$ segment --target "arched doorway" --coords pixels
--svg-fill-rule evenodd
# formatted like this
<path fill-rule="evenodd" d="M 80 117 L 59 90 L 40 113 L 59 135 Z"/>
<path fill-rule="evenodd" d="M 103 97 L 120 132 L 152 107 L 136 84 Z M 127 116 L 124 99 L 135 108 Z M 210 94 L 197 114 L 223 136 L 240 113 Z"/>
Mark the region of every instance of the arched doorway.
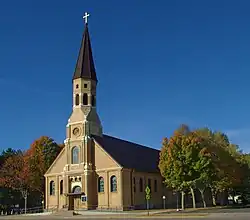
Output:
<path fill-rule="evenodd" d="M 75 186 L 74 186 L 69 195 L 69 210 L 75 210 L 80 209 L 82 205 L 81 202 L 81 195 L 85 195 L 86 194 L 82 192 L 82 190 L 81 186 L 77 185 Z"/>

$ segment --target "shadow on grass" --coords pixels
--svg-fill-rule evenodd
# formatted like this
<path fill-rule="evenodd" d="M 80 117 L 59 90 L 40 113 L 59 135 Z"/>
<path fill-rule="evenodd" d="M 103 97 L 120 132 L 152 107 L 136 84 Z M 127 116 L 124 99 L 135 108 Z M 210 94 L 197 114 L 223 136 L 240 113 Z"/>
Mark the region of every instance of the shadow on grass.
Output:
<path fill-rule="evenodd" d="M 202 208 L 192 209 L 187 209 L 181 212 L 190 213 L 220 213 L 237 212 L 250 212 L 250 205 L 229 205 L 231 206 L 215 207 Z"/>

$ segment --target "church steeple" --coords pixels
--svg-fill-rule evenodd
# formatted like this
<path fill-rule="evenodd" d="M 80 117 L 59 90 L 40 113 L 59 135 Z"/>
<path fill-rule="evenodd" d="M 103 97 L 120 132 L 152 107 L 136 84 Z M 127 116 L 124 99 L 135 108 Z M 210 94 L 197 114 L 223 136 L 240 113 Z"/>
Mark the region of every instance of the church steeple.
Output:
<path fill-rule="evenodd" d="M 96 107 L 97 105 L 96 100 L 97 84 L 97 80 L 91 46 L 89 33 L 88 29 L 87 18 L 90 14 L 85 13 L 85 29 L 83 35 L 78 57 L 76 66 L 75 71 L 73 77 L 73 103 L 73 110 L 69 120 L 68 126 L 68 137 L 73 139 L 93 135 L 102 135 L 102 127 L 101 122 L 97 113 Z M 83 132 L 78 136 L 69 132 L 73 132 L 75 125 Z"/>
<path fill-rule="evenodd" d="M 73 80 L 79 78 L 93 80 L 97 82 L 97 80 L 94 62 L 92 52 L 90 38 L 88 28 L 88 24 L 89 23 L 85 22 L 85 29 L 83 35 L 80 49 L 76 65 L 75 71 L 73 76 Z"/>

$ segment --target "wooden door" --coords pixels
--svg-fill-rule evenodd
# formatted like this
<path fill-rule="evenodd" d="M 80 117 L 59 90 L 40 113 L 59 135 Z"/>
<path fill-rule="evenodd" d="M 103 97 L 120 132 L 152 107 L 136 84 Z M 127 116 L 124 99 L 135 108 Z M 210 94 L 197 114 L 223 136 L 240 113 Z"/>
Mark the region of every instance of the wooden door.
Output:
<path fill-rule="evenodd" d="M 67 209 L 71 210 L 74 210 L 74 200 L 73 196 L 69 196 L 69 208 Z"/>

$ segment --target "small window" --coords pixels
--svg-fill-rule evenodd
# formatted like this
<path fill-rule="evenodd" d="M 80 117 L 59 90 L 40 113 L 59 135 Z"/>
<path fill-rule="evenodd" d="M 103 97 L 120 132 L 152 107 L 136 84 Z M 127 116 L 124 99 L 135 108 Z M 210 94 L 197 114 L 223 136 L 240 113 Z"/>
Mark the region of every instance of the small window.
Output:
<path fill-rule="evenodd" d="M 79 94 L 76 94 L 75 99 L 75 105 L 79 105 Z"/>
<path fill-rule="evenodd" d="M 84 84 L 84 88 L 87 88 L 87 84 Z"/>
<path fill-rule="evenodd" d="M 136 178 L 134 176 L 133 181 L 134 192 L 136 192 Z"/>
<path fill-rule="evenodd" d="M 157 192 L 157 180 L 154 180 L 154 192 Z"/>
<path fill-rule="evenodd" d="M 55 195 L 55 182 L 54 181 L 50 181 L 50 195 Z"/>
<path fill-rule="evenodd" d="M 85 93 L 83 95 L 83 105 L 88 105 L 88 95 L 89 94 Z"/>
<path fill-rule="evenodd" d="M 140 192 L 143 192 L 143 181 L 141 177 L 139 181 Z"/>
<path fill-rule="evenodd" d="M 110 182 L 111 186 L 110 189 L 111 187 L 111 192 L 117 192 L 117 180 L 116 176 L 111 176 L 110 180 L 112 180 Z"/>
<path fill-rule="evenodd" d="M 98 180 L 98 192 L 104 192 L 104 178 L 103 177 L 99 177 Z"/>
<path fill-rule="evenodd" d="M 78 83 L 77 85 L 76 83 L 76 89 L 80 88 L 79 87 Z"/>
<path fill-rule="evenodd" d="M 60 183 L 60 195 L 64 194 L 63 193 L 63 180 L 61 180 Z"/>

